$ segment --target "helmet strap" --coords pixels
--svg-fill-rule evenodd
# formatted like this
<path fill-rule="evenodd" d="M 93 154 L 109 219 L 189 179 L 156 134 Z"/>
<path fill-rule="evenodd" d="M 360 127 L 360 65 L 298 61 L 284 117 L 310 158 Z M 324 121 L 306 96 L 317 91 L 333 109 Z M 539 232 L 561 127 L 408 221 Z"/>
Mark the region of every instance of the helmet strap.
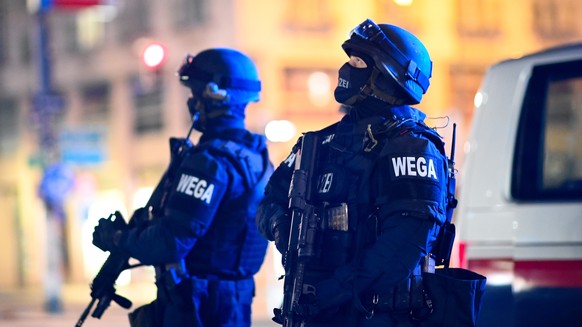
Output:
<path fill-rule="evenodd" d="M 214 109 L 210 112 L 206 114 L 206 118 L 209 119 L 213 119 L 222 116 L 232 116 L 233 114 L 232 110 L 228 109 L 230 108 L 225 108 L 223 109 Z"/>
<path fill-rule="evenodd" d="M 372 90 L 370 86 L 370 77 L 366 82 L 363 87 L 361 87 L 359 92 L 344 101 L 341 102 L 342 104 L 350 106 L 353 106 L 360 102 L 369 96 L 372 92 Z"/>
<path fill-rule="evenodd" d="M 189 98 L 187 102 L 188 108 L 192 118 L 192 128 L 197 130 L 201 132 L 204 132 L 207 119 L 206 109 L 206 105 L 196 96 L 194 96 Z"/>
<path fill-rule="evenodd" d="M 378 99 L 391 105 L 395 105 L 395 106 L 404 104 L 405 100 L 391 95 L 385 92 L 378 88 L 376 84 L 377 80 L 380 75 L 380 71 L 375 66 L 368 80 L 360 90 L 358 94 L 353 96 L 347 100 L 342 103 L 352 106 L 362 101 L 368 97 L 372 97 Z"/>
<path fill-rule="evenodd" d="M 370 78 L 369 83 L 367 83 L 359 94 L 366 95 L 362 99 L 368 96 L 374 97 L 388 103 L 396 106 L 404 104 L 406 100 L 391 95 L 378 88 L 376 84 L 377 80 L 380 75 L 380 71 L 375 67 L 374 68 Z"/>

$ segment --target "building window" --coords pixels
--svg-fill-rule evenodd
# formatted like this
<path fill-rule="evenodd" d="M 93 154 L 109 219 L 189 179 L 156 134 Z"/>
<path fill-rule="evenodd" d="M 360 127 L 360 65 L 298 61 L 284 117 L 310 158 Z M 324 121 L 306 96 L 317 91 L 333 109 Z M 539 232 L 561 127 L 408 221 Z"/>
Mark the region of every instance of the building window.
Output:
<path fill-rule="evenodd" d="M 297 0 L 293 1 L 287 1 L 284 14 L 285 27 L 294 31 L 305 31 L 324 32 L 330 30 L 331 24 L 330 18 L 331 3 L 327 0 Z"/>
<path fill-rule="evenodd" d="M 151 0 L 126 0 L 120 10 L 117 21 L 120 25 L 118 26 L 121 40 L 123 42 L 132 41 L 139 37 L 149 34 L 151 27 Z"/>
<path fill-rule="evenodd" d="M 56 18 L 50 21 L 55 28 L 59 28 L 57 32 L 51 34 L 51 36 L 57 38 L 62 42 L 64 50 L 71 54 L 77 54 L 82 51 L 90 50 L 102 45 L 106 42 L 106 27 L 108 22 L 115 16 L 116 12 L 113 6 L 96 6 L 73 12 L 55 12 Z"/>
<path fill-rule="evenodd" d="M 79 13 L 76 18 L 76 38 L 81 49 L 92 49 L 104 43 L 105 41 L 105 35 L 104 10 L 97 8 L 90 8 Z"/>
<path fill-rule="evenodd" d="M 208 9 L 208 2 L 205 0 L 173 0 L 173 22 L 175 27 L 195 26 L 203 23 L 208 15 L 207 11 Z"/>
<path fill-rule="evenodd" d="M 8 53 L 10 48 L 9 43 L 9 9 L 8 1 L 0 1 L 0 65 L 4 65 L 7 63 L 9 54 Z"/>
<path fill-rule="evenodd" d="M 111 88 L 108 82 L 101 82 L 92 84 L 82 87 L 81 93 L 83 104 L 83 121 L 87 123 L 90 122 L 103 122 L 108 119 L 110 111 L 110 98 Z"/>
<path fill-rule="evenodd" d="M 334 108 L 339 106 L 333 98 L 333 91 L 337 83 L 337 70 L 323 68 L 289 67 L 284 70 L 284 77 L 285 101 L 283 101 L 288 107 L 287 109 L 291 111 L 296 110 L 306 110 L 310 111 L 333 107 Z"/>
<path fill-rule="evenodd" d="M 21 64 L 26 65 L 30 65 L 32 61 L 33 57 L 33 52 L 31 48 L 31 39 L 30 34 L 26 31 L 20 33 L 20 37 L 18 42 L 20 57 L 19 55 L 20 62 Z"/>
<path fill-rule="evenodd" d="M 374 18 L 370 17 L 377 23 L 387 23 L 401 27 L 416 35 L 418 34 L 422 24 L 418 22 L 424 18 L 421 17 L 422 11 L 418 10 L 418 4 L 411 0 L 409 2 L 392 0 L 374 0 Z"/>
<path fill-rule="evenodd" d="M 64 49 L 65 51 L 72 54 L 78 53 L 80 51 L 81 47 L 78 36 L 78 26 L 77 19 L 76 15 L 66 14 L 68 15 L 60 15 L 58 20 L 59 22 L 59 30 L 58 35 L 63 35 Z"/>
<path fill-rule="evenodd" d="M 503 0 L 470 0 L 472 1 L 457 0 L 457 12 L 458 22 L 457 20 L 458 31 L 461 36 L 478 37 L 489 37 L 494 36 L 500 33 L 501 19 L 500 11 L 503 6 Z"/>
<path fill-rule="evenodd" d="M 485 67 L 474 65 L 453 65 L 450 69 L 451 90 L 455 90 L 454 96 L 452 99 L 452 106 L 462 112 L 465 117 L 466 121 L 471 121 L 472 119 L 474 104 L 474 97 L 478 90 L 484 74 Z"/>
<path fill-rule="evenodd" d="M 523 106 L 516 147 L 514 165 L 514 171 L 518 172 L 512 183 L 512 193 L 517 199 L 528 200 L 555 200 L 582 199 L 582 131 L 582 61 L 576 61 L 540 66 L 534 68 Z"/>
<path fill-rule="evenodd" d="M 16 150 L 19 137 L 19 127 L 18 104 L 16 100 L 11 98 L 0 99 L 0 155 L 3 155 L 12 153 Z"/>
<path fill-rule="evenodd" d="M 131 83 L 135 113 L 134 130 L 136 134 L 142 134 L 160 131 L 163 127 L 163 91 L 161 78 L 158 74 L 157 76 L 136 76 L 131 78 Z"/>
<path fill-rule="evenodd" d="M 580 15 L 582 6 L 578 0 L 564 0 L 560 1 L 550 0 L 534 0 L 532 4 L 534 29 L 539 36 L 543 38 L 548 38 L 552 39 L 576 36 L 578 28 Z"/>

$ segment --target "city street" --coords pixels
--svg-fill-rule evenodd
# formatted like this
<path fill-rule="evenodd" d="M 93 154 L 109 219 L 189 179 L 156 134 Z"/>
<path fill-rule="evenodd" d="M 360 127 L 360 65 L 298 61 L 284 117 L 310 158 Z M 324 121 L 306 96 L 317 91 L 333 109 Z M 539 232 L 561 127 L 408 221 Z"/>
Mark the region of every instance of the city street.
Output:
<path fill-rule="evenodd" d="M 89 287 L 85 285 L 66 285 L 63 290 L 64 309 L 62 313 L 52 314 L 45 311 L 43 307 L 44 298 L 41 290 L 31 290 L 6 292 L 0 289 L 0 327 L 74 327 L 89 302 Z M 93 318 L 89 315 L 82 326 L 87 327 L 129 327 L 127 315 L 129 311 L 122 308 L 113 302 L 100 319 Z M 117 292 L 131 299 L 134 303 L 133 308 L 150 301 L 150 296 L 141 296 L 141 303 L 138 299 L 143 292 L 135 290 L 142 286 L 135 286 L 131 288 L 122 288 Z M 253 326 L 262 327 L 273 327 L 278 326 L 265 317 L 257 317 L 257 320 L 253 322 Z"/>

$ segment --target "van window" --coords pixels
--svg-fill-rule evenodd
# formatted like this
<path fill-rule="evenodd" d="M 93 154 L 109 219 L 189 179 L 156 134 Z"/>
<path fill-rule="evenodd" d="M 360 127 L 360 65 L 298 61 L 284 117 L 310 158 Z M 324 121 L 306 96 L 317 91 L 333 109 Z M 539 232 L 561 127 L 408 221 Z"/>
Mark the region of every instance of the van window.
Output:
<path fill-rule="evenodd" d="M 530 81 L 526 91 L 519 126 L 514 160 L 512 184 L 512 196 L 518 200 L 534 201 L 582 199 L 582 61 L 571 62 L 540 66 L 533 69 Z"/>

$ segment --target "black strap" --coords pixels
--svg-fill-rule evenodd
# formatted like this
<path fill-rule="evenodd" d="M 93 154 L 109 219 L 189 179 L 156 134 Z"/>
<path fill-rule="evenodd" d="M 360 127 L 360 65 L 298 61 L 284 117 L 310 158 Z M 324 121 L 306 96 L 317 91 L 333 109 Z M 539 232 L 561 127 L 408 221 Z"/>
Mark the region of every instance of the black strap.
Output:
<path fill-rule="evenodd" d="M 229 140 L 215 139 L 200 145 L 205 148 L 206 148 L 211 152 L 218 153 L 227 157 L 236 170 L 242 177 L 246 188 L 250 188 L 256 184 L 256 175 L 251 173 L 250 168 L 253 167 L 249 163 L 251 151 L 241 145 Z"/>
<path fill-rule="evenodd" d="M 257 153 L 238 143 L 230 140 L 218 139 L 214 139 L 197 146 L 200 148 L 207 149 L 211 152 L 220 154 L 225 156 L 243 179 L 244 184 L 247 189 L 252 188 L 265 178 L 266 178 L 268 171 L 267 166 L 269 163 L 267 150 L 260 153 Z M 261 161 L 259 164 L 252 161 Z"/>
<path fill-rule="evenodd" d="M 255 92 L 259 92 L 261 89 L 261 82 L 257 80 L 244 79 L 225 76 L 221 74 L 214 74 L 206 71 L 197 67 L 191 67 L 191 74 L 197 79 L 201 81 L 214 81 L 222 88 L 236 89 L 246 91 Z"/>

